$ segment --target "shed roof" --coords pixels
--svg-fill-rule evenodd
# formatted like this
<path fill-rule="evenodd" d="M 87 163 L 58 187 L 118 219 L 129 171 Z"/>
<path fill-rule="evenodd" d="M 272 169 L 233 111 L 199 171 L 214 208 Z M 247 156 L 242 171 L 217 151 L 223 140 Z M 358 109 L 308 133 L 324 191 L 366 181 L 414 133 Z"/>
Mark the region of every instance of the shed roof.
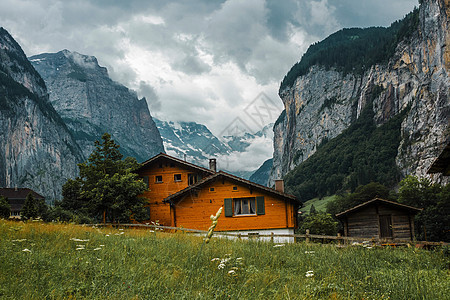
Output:
<path fill-rule="evenodd" d="M 25 199 L 28 194 L 31 193 L 35 199 L 45 199 L 43 196 L 32 190 L 28 188 L 0 188 L 0 196 L 3 196 L 11 200 L 12 199 Z"/>
<path fill-rule="evenodd" d="M 220 178 L 225 178 L 235 182 L 250 186 L 250 187 L 264 191 L 271 194 L 282 198 L 285 200 L 296 201 L 298 202 L 295 196 L 281 192 L 265 186 L 261 185 L 255 183 L 241 178 L 222 171 L 218 171 L 220 172 L 215 173 L 184 189 L 176 193 L 171 195 L 164 199 L 164 202 L 173 202 L 179 199 L 184 195 L 190 191 L 194 189 L 198 188 L 210 182 L 215 179 Z"/>
<path fill-rule="evenodd" d="M 160 153 L 155 156 L 142 163 L 142 166 L 138 169 L 142 169 L 146 167 L 159 160 L 166 159 L 173 162 L 181 164 L 189 168 L 194 169 L 211 174 L 214 174 L 215 172 L 209 169 L 196 165 L 180 159 L 171 156 L 164 153 Z"/>
<path fill-rule="evenodd" d="M 400 209 L 407 210 L 414 214 L 415 214 L 421 211 L 422 209 L 391 201 L 383 199 L 377 198 L 375 198 L 371 200 L 358 205 L 354 207 L 337 214 L 336 215 L 337 218 L 339 218 L 355 212 L 371 204 L 376 203 L 380 203 L 385 204 L 390 206 L 394 206 Z"/>

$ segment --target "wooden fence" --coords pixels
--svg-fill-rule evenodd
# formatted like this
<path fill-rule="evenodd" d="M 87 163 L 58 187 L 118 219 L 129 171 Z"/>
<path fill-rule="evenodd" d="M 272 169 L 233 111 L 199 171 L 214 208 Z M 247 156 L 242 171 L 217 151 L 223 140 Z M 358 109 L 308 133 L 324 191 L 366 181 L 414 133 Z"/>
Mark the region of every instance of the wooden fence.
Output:
<path fill-rule="evenodd" d="M 443 242 L 415 241 L 400 239 L 384 239 L 374 238 L 352 237 L 346 237 L 339 234 L 337 236 L 325 235 L 320 235 L 310 234 L 308 229 L 305 234 L 259 234 L 256 236 L 249 234 L 242 234 L 238 231 L 235 233 L 215 231 L 213 235 L 220 236 L 231 237 L 241 239 L 249 239 L 262 238 L 269 239 L 273 242 L 275 238 L 292 238 L 297 242 L 305 240 L 305 242 L 315 241 L 328 242 L 333 241 L 339 244 L 361 243 L 363 242 L 367 243 L 393 246 L 400 245 L 412 244 L 426 246 L 447 246 L 450 244 Z M 206 235 L 207 231 L 203 230 L 191 229 L 186 228 L 165 226 L 149 224 L 88 224 L 83 226 L 107 227 L 122 228 L 145 228 L 152 229 L 155 231 L 162 231 L 171 233 L 178 232 L 182 232 Z"/>

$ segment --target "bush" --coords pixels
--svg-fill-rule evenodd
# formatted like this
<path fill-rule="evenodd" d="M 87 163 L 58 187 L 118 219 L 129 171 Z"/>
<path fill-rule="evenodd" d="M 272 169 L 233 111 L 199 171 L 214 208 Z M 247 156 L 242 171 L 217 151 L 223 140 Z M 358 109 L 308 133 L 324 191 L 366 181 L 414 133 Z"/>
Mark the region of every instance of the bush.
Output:
<path fill-rule="evenodd" d="M 316 212 L 305 217 L 302 222 L 300 228 L 300 232 L 303 233 L 309 228 L 311 234 L 324 235 L 337 235 L 337 223 L 329 213 L 320 212 Z"/>

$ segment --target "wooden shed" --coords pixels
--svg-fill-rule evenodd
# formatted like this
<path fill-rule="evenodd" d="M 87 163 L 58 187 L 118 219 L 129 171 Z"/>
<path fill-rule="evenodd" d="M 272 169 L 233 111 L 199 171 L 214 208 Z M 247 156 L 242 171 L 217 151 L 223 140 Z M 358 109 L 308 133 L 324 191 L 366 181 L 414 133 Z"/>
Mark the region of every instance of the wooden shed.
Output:
<path fill-rule="evenodd" d="M 421 209 L 394 202 L 382 199 L 376 198 L 356 206 L 343 212 L 336 214 L 336 216 L 342 223 L 344 227 L 344 235 L 350 237 L 359 237 L 385 239 L 414 240 L 414 216 L 423 209 Z"/>
<path fill-rule="evenodd" d="M 35 199 L 45 199 L 43 196 L 32 190 L 28 188 L 0 188 L 0 196 L 7 198 L 11 208 L 10 218 L 20 219 L 20 214 L 24 205 L 27 195 L 31 193 Z"/>

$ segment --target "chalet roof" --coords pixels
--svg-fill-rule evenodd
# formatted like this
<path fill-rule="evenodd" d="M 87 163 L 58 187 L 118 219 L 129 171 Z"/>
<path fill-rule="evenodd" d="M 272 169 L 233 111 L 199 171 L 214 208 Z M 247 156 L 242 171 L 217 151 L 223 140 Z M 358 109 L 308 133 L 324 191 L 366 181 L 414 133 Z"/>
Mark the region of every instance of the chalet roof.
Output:
<path fill-rule="evenodd" d="M 407 210 L 414 214 L 419 212 L 423 209 L 417 208 L 403 204 L 378 198 L 375 198 L 371 200 L 358 205 L 354 207 L 340 213 L 336 214 L 336 217 L 339 218 L 351 213 L 355 212 L 371 204 L 376 203 L 380 203 L 392 206 L 394 206 L 400 209 Z"/>
<path fill-rule="evenodd" d="M 447 144 L 444 148 L 443 150 L 427 171 L 427 173 L 431 174 L 434 173 L 443 173 L 444 176 L 450 176 L 450 138 L 448 138 Z"/>
<path fill-rule="evenodd" d="M 184 189 L 178 192 L 171 195 L 163 200 L 165 202 L 173 202 L 175 201 L 190 191 L 200 187 L 215 179 L 220 178 L 225 178 L 235 182 L 238 182 L 242 184 L 247 185 L 253 188 L 258 189 L 277 196 L 282 198 L 286 200 L 297 201 L 295 196 L 281 192 L 265 186 L 261 185 L 255 183 L 241 178 L 222 171 L 219 171 L 207 177 L 192 185 L 191 185 Z"/>
<path fill-rule="evenodd" d="M 159 154 L 142 163 L 142 165 L 140 169 L 142 169 L 151 164 L 159 160 L 164 159 L 178 163 L 183 165 L 189 168 L 197 169 L 197 170 L 211 174 L 214 174 L 215 172 L 209 169 L 196 165 L 180 159 L 171 156 L 164 153 L 159 153 Z"/>
<path fill-rule="evenodd" d="M 28 188 L 0 188 L 0 196 L 3 196 L 9 199 L 9 200 L 14 199 L 25 199 L 29 193 L 31 193 L 35 199 L 45 199 L 43 196 L 32 190 Z"/>

